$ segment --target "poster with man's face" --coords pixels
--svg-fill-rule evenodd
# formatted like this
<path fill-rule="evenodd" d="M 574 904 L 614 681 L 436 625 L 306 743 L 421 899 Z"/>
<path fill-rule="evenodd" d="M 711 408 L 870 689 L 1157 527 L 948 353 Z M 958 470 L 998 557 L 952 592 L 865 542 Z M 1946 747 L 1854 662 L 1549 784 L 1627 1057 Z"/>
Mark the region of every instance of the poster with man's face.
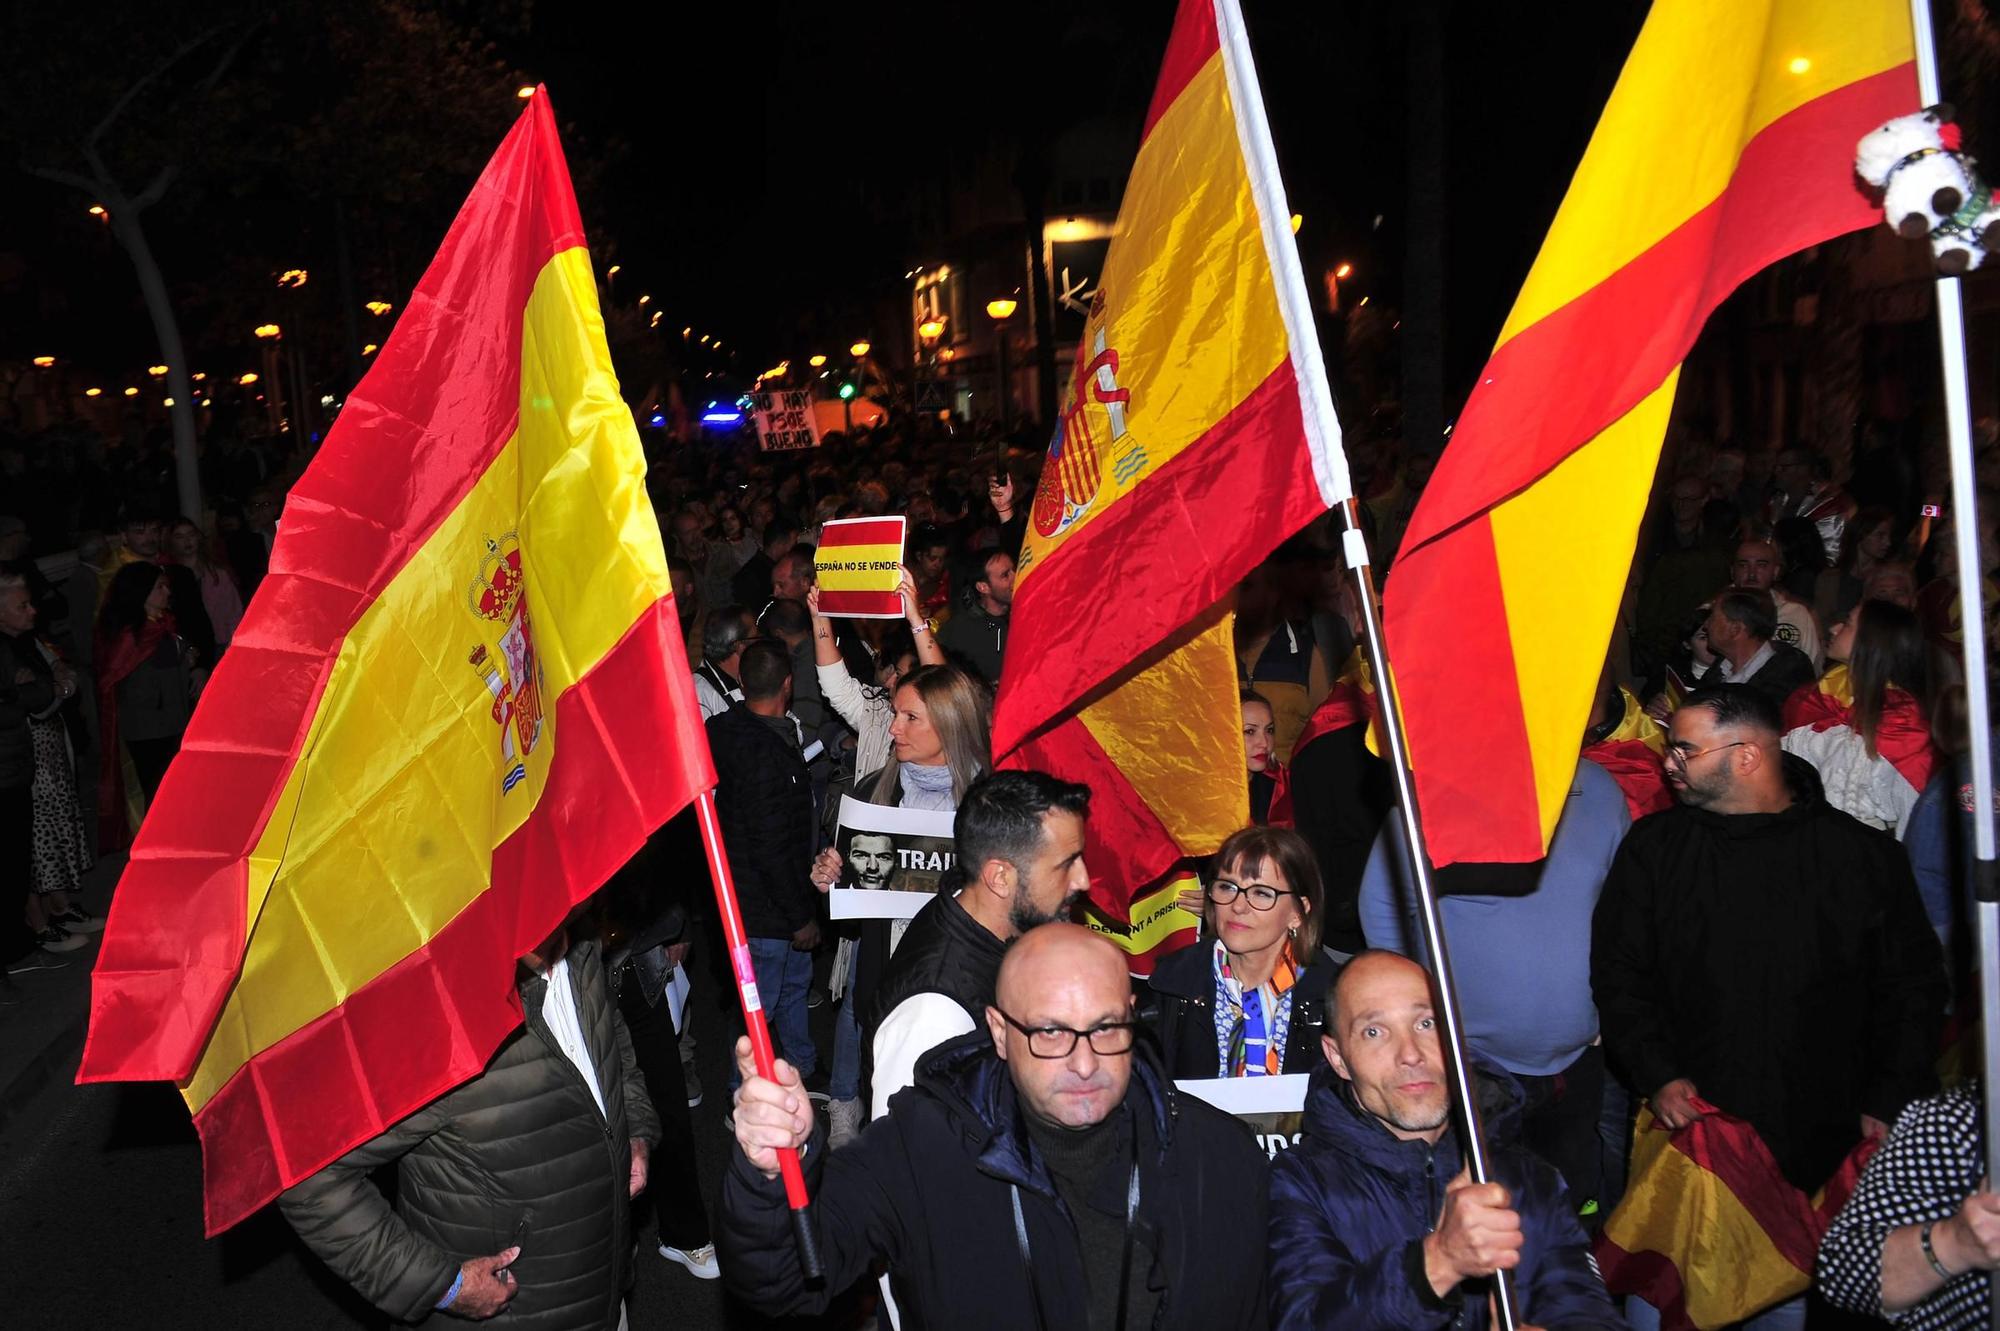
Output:
<path fill-rule="evenodd" d="M 843 796 L 835 845 L 842 858 L 842 875 L 829 893 L 829 912 L 833 919 L 872 918 L 902 919 L 915 915 L 936 892 L 946 873 L 956 863 L 952 815 L 871 804 Z"/>

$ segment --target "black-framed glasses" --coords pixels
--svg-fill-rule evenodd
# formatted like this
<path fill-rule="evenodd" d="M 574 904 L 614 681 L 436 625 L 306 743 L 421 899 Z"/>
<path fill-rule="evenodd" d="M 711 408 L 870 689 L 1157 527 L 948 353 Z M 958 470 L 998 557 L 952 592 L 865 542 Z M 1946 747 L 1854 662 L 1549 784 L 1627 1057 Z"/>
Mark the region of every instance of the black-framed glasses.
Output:
<path fill-rule="evenodd" d="M 1136 1040 L 1137 1022 L 1103 1023 L 1084 1032 L 1058 1025 L 1028 1026 L 995 1007 L 1007 1024 L 1027 1037 L 1029 1051 L 1036 1058 L 1053 1060 L 1070 1057 L 1080 1039 L 1087 1040 L 1092 1051 L 1101 1056 L 1124 1054 L 1131 1050 Z"/>
<path fill-rule="evenodd" d="M 1253 909 L 1260 911 L 1268 911 L 1274 908 L 1280 897 L 1295 894 L 1288 890 L 1275 888 L 1265 884 L 1242 885 L 1231 881 L 1218 879 L 1208 885 L 1206 891 L 1207 900 L 1215 904 L 1225 906 L 1234 902 L 1239 895 L 1245 897 Z"/>
<path fill-rule="evenodd" d="M 1668 763 L 1678 767 L 1681 771 L 1686 771 L 1690 763 L 1697 758 L 1750 743 L 1749 741 L 1737 741 L 1704 749 L 1687 750 L 1670 744 L 1666 751 L 1665 758 Z"/>

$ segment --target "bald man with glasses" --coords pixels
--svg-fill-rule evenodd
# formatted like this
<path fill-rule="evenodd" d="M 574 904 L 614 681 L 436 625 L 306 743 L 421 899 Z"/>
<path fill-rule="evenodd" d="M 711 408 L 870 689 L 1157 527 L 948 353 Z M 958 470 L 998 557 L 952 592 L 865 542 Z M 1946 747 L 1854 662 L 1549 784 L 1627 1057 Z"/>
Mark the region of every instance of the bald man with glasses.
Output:
<path fill-rule="evenodd" d="M 1669 720 L 1666 774 L 1679 804 L 1636 823 L 1618 850 L 1592 921 L 1592 984 L 1610 1061 L 1668 1128 L 1681 1128 L 1714 1108 L 1750 1122 L 1770 1148 L 1785 1179 L 1810 1196 L 1864 1135 L 1880 1138 L 1907 1102 L 1930 1091 L 1945 994 L 1943 958 L 1924 915 L 1907 857 L 1895 839 L 1829 806 L 1812 765 L 1780 749 L 1780 711 L 1768 696 L 1748 685 L 1722 685 L 1697 691 Z"/>
<path fill-rule="evenodd" d="M 1138 1034 L 1124 958 L 1111 944 L 1081 927 L 1057 922 L 1029 930 L 1007 952 L 982 1029 L 941 1046 L 919 1062 L 916 1079 L 853 1144 L 830 1153 L 796 1073 L 780 1062 L 774 1081 L 756 1077 L 746 1040 L 738 1046 L 737 1148 L 725 1175 L 719 1241 L 725 1278 L 736 1295 L 767 1315 L 817 1314 L 877 1261 L 886 1263 L 904 1328 L 1236 1328 L 1265 1326 L 1266 1158 L 1242 1124 L 1175 1090 Z M 823 1288 L 807 1288 L 798 1267 L 775 1147 L 802 1149 L 827 1276 Z"/>

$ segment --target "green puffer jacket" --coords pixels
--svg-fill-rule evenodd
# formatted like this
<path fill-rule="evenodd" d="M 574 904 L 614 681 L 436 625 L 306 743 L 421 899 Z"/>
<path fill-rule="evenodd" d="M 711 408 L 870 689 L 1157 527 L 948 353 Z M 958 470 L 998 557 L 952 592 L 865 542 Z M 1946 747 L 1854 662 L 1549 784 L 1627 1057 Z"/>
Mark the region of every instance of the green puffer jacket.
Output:
<path fill-rule="evenodd" d="M 631 1137 L 657 1143 L 661 1131 L 593 942 L 578 942 L 567 954 L 579 1018 L 609 1114 L 607 1123 L 578 1071 L 561 1053 L 541 1016 L 548 981 L 538 976 L 520 985 L 528 1023 L 505 1040 L 484 1071 L 282 1194 L 280 1208 L 308 1246 L 374 1305 L 407 1322 L 427 1317 L 467 1259 L 504 1251 L 520 1232 L 522 1252 L 511 1267 L 519 1288 L 504 1317 L 515 1331 L 566 1331 L 617 1326 L 623 1292 L 631 1281 L 633 1243 L 627 1203 Z M 394 1211 L 367 1175 L 392 1161 L 398 1168 L 398 1202 Z"/>

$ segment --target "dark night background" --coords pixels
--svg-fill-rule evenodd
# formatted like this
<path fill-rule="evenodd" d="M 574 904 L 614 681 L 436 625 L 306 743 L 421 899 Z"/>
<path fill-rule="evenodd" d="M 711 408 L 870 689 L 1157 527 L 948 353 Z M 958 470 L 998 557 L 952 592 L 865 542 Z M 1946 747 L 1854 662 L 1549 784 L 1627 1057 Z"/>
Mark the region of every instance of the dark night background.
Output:
<path fill-rule="evenodd" d="M 4 44 L 9 89 L 0 136 L 9 205 L 0 211 L 0 361 L 52 353 L 106 384 L 132 382 L 159 353 L 128 262 L 77 190 L 12 169 L 54 164 L 132 79 L 211 25 L 220 33 L 148 89 L 106 141 L 129 161 L 134 190 L 168 157 L 181 172 L 145 224 L 184 321 L 193 367 L 230 372 L 253 363 L 248 327 L 281 317 L 334 345 L 336 205 L 343 210 L 359 298 L 402 302 L 478 168 L 518 111 L 517 83 L 545 81 L 557 107 L 599 265 L 623 264 L 613 300 L 651 293 L 665 333 L 690 325 L 724 339 L 749 374 L 818 340 L 885 335 L 872 312 L 927 255 L 919 204 L 1093 116 L 1124 126 L 1114 188 L 1122 183 L 1174 10 L 1166 0 L 1104 0 L 1103 4 L 636 6 L 340 0 L 314 8 L 200 1 L 161 12 L 116 4 L 17 8 Z M 1446 399 L 1454 408 L 1495 336 L 1646 11 L 1641 0 L 1450 7 L 1443 35 Z M 1337 261 L 1355 263 L 1353 291 L 1400 304 L 1411 126 L 1406 6 L 1247 0 L 1245 7 L 1308 272 Z M 241 45 L 211 95 L 191 87 L 239 32 Z M 314 273 L 310 289 L 278 299 L 270 275 L 297 266 Z"/>

